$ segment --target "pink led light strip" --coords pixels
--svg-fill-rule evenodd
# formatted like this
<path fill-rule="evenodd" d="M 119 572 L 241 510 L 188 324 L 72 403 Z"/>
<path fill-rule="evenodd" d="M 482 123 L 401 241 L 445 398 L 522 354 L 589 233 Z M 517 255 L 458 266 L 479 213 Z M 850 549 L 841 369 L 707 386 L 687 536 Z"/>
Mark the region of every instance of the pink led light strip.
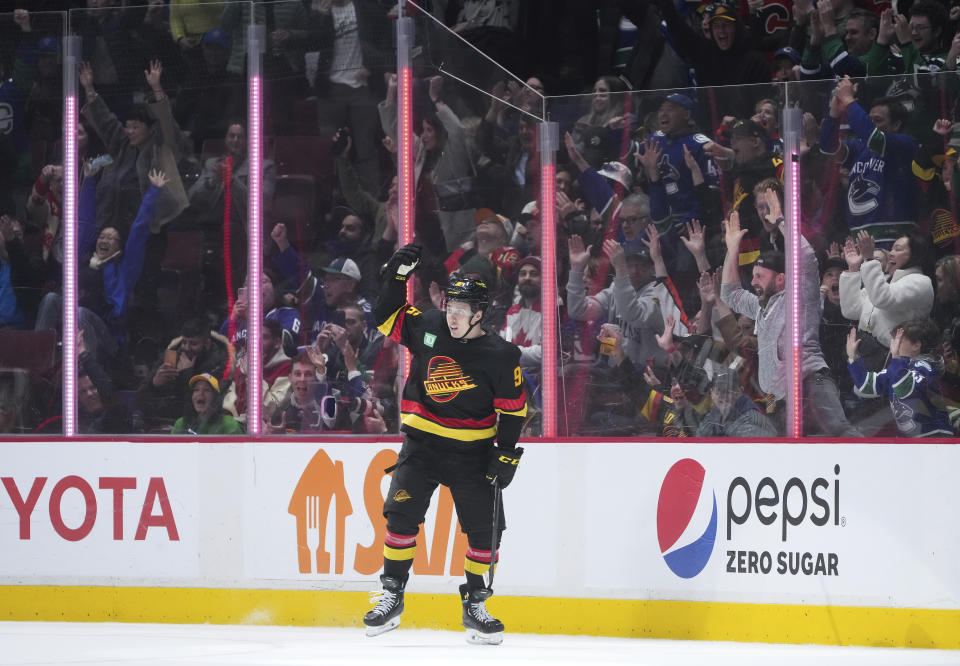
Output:
<path fill-rule="evenodd" d="M 557 437 L 558 389 L 557 371 L 558 361 L 558 336 L 556 238 L 555 176 L 556 172 L 555 158 L 558 141 L 558 128 L 556 123 L 546 122 L 539 125 L 540 139 L 541 195 L 540 203 L 541 233 L 541 307 L 543 327 L 541 343 L 542 347 L 542 390 L 543 416 L 542 437 Z"/>
<path fill-rule="evenodd" d="M 248 97 L 249 185 L 248 252 L 247 289 L 249 304 L 246 345 L 247 361 L 247 434 L 258 436 L 261 432 L 259 390 L 262 375 L 260 345 L 262 314 L 261 290 L 262 260 L 261 249 L 262 217 L 262 99 L 261 56 L 266 37 L 264 25 L 251 26 L 248 41 Z"/>

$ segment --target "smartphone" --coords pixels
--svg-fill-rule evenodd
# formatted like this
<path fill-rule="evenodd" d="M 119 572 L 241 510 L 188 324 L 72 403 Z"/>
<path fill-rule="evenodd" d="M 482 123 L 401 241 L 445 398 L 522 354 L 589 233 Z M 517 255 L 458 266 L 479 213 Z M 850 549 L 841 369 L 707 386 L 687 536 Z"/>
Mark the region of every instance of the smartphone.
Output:
<path fill-rule="evenodd" d="M 246 301 L 247 295 L 247 287 L 240 287 L 238 290 L 237 299 L 239 300 Z"/>
<path fill-rule="evenodd" d="M 345 327 L 345 314 L 342 310 L 338 310 L 333 313 L 328 321 L 341 327 Z"/>
<path fill-rule="evenodd" d="M 164 356 L 164 364 L 173 367 L 177 367 L 178 358 L 178 354 L 177 350 L 173 349 L 167 349 Z"/>

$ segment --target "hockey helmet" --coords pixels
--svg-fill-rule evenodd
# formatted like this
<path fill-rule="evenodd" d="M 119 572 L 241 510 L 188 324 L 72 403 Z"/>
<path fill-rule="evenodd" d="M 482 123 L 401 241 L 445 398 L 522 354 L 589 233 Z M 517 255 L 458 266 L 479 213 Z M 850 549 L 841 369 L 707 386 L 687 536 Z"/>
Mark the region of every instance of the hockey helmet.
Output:
<path fill-rule="evenodd" d="M 483 281 L 454 274 L 451 278 L 445 293 L 445 302 L 456 301 L 469 302 L 473 311 L 486 310 L 489 303 L 488 285 Z"/>

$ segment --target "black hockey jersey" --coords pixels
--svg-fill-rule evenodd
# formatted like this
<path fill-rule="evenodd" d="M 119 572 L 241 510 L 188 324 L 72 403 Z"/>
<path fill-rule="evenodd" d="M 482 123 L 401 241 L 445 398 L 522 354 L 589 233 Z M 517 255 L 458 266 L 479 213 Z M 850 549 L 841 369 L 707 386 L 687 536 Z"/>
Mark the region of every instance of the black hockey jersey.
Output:
<path fill-rule="evenodd" d="M 407 347 L 412 355 L 410 370 L 401 400 L 401 418 L 403 431 L 415 430 L 463 442 L 489 441 L 496 437 L 501 447 L 510 448 L 516 445 L 527 410 L 522 374 L 519 365 L 520 349 L 496 335 L 487 334 L 464 342 L 451 337 L 443 311 L 422 312 L 405 303 L 388 314 L 384 310 L 390 307 L 386 304 L 376 309 L 378 327 L 381 332 Z M 389 303 L 391 294 L 385 293 L 382 298 Z M 397 288 L 388 284 L 387 292 Z"/>

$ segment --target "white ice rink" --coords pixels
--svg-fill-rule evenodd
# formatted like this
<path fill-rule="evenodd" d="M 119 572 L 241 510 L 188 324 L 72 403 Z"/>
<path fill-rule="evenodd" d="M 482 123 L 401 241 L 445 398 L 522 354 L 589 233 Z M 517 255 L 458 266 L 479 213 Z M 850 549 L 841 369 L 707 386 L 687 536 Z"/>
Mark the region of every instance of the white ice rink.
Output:
<path fill-rule="evenodd" d="M 748 644 L 508 634 L 500 647 L 467 645 L 463 633 L 400 629 L 375 638 L 366 638 L 361 629 L 304 628 L 291 627 L 78 623 L 0 622 L 0 666 L 82 665 L 101 666 L 309 666 L 332 664 L 350 666 L 424 666 L 434 664 L 494 664 L 498 666 L 562 664 L 622 664 L 660 666 L 883 666 L 960 664 L 960 651 L 909 650 L 905 649 Z"/>

